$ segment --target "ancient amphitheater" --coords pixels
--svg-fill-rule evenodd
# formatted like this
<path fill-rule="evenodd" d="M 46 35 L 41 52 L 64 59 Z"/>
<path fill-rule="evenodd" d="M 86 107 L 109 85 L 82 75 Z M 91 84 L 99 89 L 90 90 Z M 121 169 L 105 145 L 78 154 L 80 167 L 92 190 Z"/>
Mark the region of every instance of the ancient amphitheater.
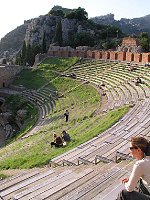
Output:
<path fill-rule="evenodd" d="M 98 60 L 92 59 L 88 59 L 72 67 L 65 75 L 75 74 L 77 79 L 88 82 L 98 89 L 102 97 L 102 101 L 103 103 L 99 112 L 104 113 L 108 111 L 124 105 L 130 105 L 131 107 L 130 111 L 112 127 L 101 134 L 96 136 L 91 140 L 57 157 L 50 161 L 49 166 L 43 169 L 30 170 L 27 172 L 22 172 L 17 175 L 5 180 L 0 181 L 0 195 L 1 199 L 8 200 L 8 199 L 23 200 L 31 199 L 40 200 L 44 199 L 57 200 L 81 199 L 85 200 L 115 200 L 118 193 L 123 187 L 120 181 L 121 177 L 129 175 L 134 161 L 130 158 L 128 147 L 128 143 L 131 136 L 141 135 L 149 139 L 150 139 L 150 67 L 145 65 L 142 63 L 134 64 L 132 70 L 130 71 L 131 66 L 124 62 Z M 47 114 L 58 108 L 56 106 L 53 98 L 45 103 L 43 103 L 43 99 L 49 99 L 47 84 L 38 91 L 34 91 L 34 95 L 28 90 L 23 91 L 22 94 L 32 101 L 35 101 L 35 97 L 39 99 L 38 104 L 40 112 L 40 118 L 36 127 L 24 137 L 29 137 L 37 131 L 43 125 L 47 122 Z M 137 83 L 136 77 L 140 77 L 142 83 Z"/>

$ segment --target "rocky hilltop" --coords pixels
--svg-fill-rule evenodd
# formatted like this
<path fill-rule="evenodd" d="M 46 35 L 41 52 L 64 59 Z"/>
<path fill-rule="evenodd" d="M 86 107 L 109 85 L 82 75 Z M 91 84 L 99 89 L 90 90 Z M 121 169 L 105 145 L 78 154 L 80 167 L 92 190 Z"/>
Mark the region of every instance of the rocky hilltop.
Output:
<path fill-rule="evenodd" d="M 76 33 L 80 33 L 84 32 L 88 33 L 92 33 L 93 30 L 90 29 L 82 22 L 76 19 L 70 19 L 62 17 L 61 18 L 57 16 L 53 16 L 46 14 L 47 15 L 40 16 L 37 18 L 31 19 L 27 21 L 24 22 L 24 24 L 18 27 L 12 31 L 7 34 L 6 36 L 1 39 L 0 44 L 0 53 L 1 57 L 3 56 L 3 52 L 5 51 L 9 51 L 11 53 L 16 52 L 21 49 L 21 48 L 25 39 L 26 44 L 34 45 L 34 46 L 42 44 L 43 36 L 44 35 L 47 47 L 52 43 L 54 42 L 54 38 L 56 30 L 57 22 L 58 19 L 62 20 L 61 21 L 62 31 L 62 35 L 63 45 L 70 45 L 70 38 Z"/>
<path fill-rule="evenodd" d="M 53 43 L 54 36 L 55 34 L 57 21 L 58 17 L 56 16 L 52 16 L 44 15 L 46 16 L 41 16 L 38 18 L 32 19 L 26 30 L 25 39 L 26 44 L 37 45 L 42 44 L 43 35 L 45 34 L 46 42 L 47 42 L 47 46 L 52 43 Z M 63 43 L 66 44 L 68 43 L 70 34 L 72 32 L 78 31 L 76 32 L 81 32 L 80 25 L 80 24 L 77 20 L 73 19 L 61 18 L 62 31 Z"/>
<path fill-rule="evenodd" d="M 110 12 L 110 14 L 102 16 L 98 16 L 90 19 L 92 20 L 96 23 L 98 24 L 113 25 L 119 27 L 125 34 L 132 35 L 130 34 L 138 35 L 142 32 L 148 32 L 150 35 L 150 15 L 147 15 L 143 17 L 130 19 L 124 18 L 119 19 L 121 20 L 115 20 L 114 18 L 114 14 L 111 14 Z"/>
<path fill-rule="evenodd" d="M 108 28 L 104 25 L 113 25 L 122 31 L 123 33 L 131 35 L 132 34 L 138 35 L 140 33 L 144 31 L 150 33 L 150 14 L 144 17 L 131 19 L 127 19 L 123 18 L 120 20 L 115 20 L 113 14 L 107 14 L 109 15 L 95 17 L 90 19 L 85 22 L 75 19 L 71 19 L 63 17 L 46 14 L 47 15 L 40 16 L 36 18 L 25 21 L 24 24 L 18 27 L 12 31 L 7 34 L 6 36 L 1 39 L 0 44 L 0 57 L 3 57 L 5 51 L 9 51 L 10 55 L 17 53 L 22 47 L 24 39 L 26 43 L 34 46 L 38 45 L 42 45 L 43 37 L 44 37 L 47 49 L 50 44 L 54 43 L 54 39 L 57 27 L 58 18 L 60 19 L 62 28 L 62 36 L 63 46 L 68 45 L 72 46 L 72 41 L 78 40 L 77 34 L 84 33 L 90 34 L 89 41 L 94 38 L 96 44 L 107 37 L 108 37 Z M 57 6 L 52 9 L 54 10 L 61 9 L 66 12 L 71 11 L 71 9 L 64 9 L 59 6 Z M 114 34 L 109 37 L 115 37 L 116 31 L 115 29 L 110 31 L 111 34 L 114 30 Z M 96 23 L 98 26 L 93 25 L 92 22 Z M 104 24 L 103 25 L 98 24 Z M 121 37 L 121 31 L 120 34 Z"/>

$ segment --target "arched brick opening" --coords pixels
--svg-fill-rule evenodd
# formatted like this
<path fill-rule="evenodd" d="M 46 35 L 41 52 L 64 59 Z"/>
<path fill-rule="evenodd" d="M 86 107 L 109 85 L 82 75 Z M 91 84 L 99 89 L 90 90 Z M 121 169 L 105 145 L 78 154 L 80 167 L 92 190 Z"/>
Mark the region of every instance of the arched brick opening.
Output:
<path fill-rule="evenodd" d="M 71 57 L 71 52 L 69 50 L 68 54 L 68 57 Z"/>
<path fill-rule="evenodd" d="M 106 59 L 110 59 L 110 52 L 106 52 Z"/>
<path fill-rule="evenodd" d="M 134 54 L 132 52 L 131 57 L 131 61 L 134 61 Z"/>
<path fill-rule="evenodd" d="M 92 51 L 92 57 L 94 60 L 95 56 L 95 51 Z"/>

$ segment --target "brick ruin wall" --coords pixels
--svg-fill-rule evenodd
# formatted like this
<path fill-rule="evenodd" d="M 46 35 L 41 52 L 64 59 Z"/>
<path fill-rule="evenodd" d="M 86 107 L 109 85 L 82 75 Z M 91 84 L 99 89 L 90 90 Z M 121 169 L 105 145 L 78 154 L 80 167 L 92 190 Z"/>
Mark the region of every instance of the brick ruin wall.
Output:
<path fill-rule="evenodd" d="M 86 51 L 82 50 L 78 50 L 74 49 L 74 50 L 54 50 L 49 50 L 47 54 L 47 56 L 54 57 L 73 57 L 73 56 L 85 58 L 100 60 L 112 61 L 125 62 L 132 62 L 138 64 L 145 64 L 150 62 L 150 52 L 148 53 L 139 53 L 125 52 L 111 51 L 107 51 L 89 50 Z M 39 59 L 40 62 L 40 59 L 37 54 L 37 60 Z"/>
<path fill-rule="evenodd" d="M 138 40 L 134 38 L 129 37 L 125 37 L 124 39 L 123 37 L 122 44 L 122 45 L 126 45 L 125 46 L 130 45 L 133 46 L 131 45 L 135 46 L 138 46 L 139 44 Z"/>
<path fill-rule="evenodd" d="M 0 88 L 4 87 L 8 87 L 13 81 L 18 73 L 20 73 L 23 68 L 24 68 L 23 66 L 9 65 L 0 65 Z"/>

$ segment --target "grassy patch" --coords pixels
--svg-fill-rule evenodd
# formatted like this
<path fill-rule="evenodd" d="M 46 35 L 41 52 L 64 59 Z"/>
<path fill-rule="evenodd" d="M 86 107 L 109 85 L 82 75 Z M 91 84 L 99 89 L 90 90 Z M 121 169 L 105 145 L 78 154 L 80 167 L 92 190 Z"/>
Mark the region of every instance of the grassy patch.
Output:
<path fill-rule="evenodd" d="M 57 77 L 57 74 L 53 71 L 57 71 L 62 72 L 66 70 L 71 66 L 75 64 L 78 60 L 78 58 L 74 57 L 72 58 L 48 58 L 43 61 L 40 65 L 35 67 L 35 68 L 24 69 L 20 74 L 20 78 L 16 80 L 15 80 L 13 84 L 18 85 L 22 85 L 26 87 L 27 88 L 33 89 L 37 89 L 44 85 L 48 82 Z"/>
<path fill-rule="evenodd" d="M 47 127 L 47 131 L 46 129 L 40 132 L 40 133 L 22 141 L 17 141 L 12 144 L 12 146 L 6 147 L 2 150 L 1 149 L 0 155 L 3 151 L 4 155 L 7 151 L 7 157 L 4 159 L 0 161 L 0 169 L 24 168 L 40 167 L 48 163 L 49 160 L 75 147 L 89 140 L 90 139 L 106 130 L 119 120 L 128 110 L 127 106 L 110 112 L 107 115 L 103 116 L 99 116 L 91 118 L 87 118 L 82 121 L 79 125 L 77 121 L 77 126 L 71 126 L 69 130 L 68 130 L 73 140 L 74 141 L 70 142 L 68 146 L 60 148 L 61 149 L 51 149 L 50 146 L 50 142 L 52 138 L 53 131 L 50 131 L 50 128 Z M 61 133 L 62 130 L 60 126 L 56 131 Z M 53 128 L 55 128 L 55 124 L 53 124 Z M 11 156 L 8 155 L 10 154 Z"/>
<path fill-rule="evenodd" d="M 79 61 L 79 58 L 75 57 L 70 57 L 72 58 L 46 58 L 40 65 L 40 66 L 45 68 L 46 67 L 50 67 L 50 69 L 56 70 L 60 72 L 62 72 L 66 70 L 71 66 L 75 64 L 75 63 Z"/>

